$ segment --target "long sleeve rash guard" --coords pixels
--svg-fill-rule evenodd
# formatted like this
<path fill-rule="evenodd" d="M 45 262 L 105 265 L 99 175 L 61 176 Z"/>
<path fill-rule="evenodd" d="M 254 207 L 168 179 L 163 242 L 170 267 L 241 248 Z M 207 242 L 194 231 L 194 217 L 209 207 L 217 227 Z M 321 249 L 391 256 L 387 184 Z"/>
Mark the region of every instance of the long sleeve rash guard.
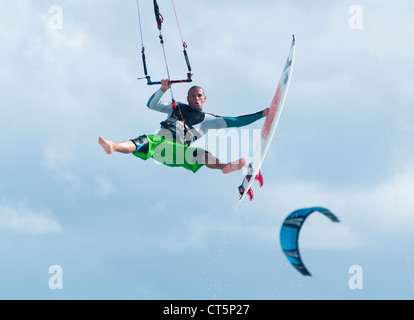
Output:
<path fill-rule="evenodd" d="M 171 103 L 167 103 L 160 100 L 165 93 L 159 89 L 149 100 L 147 104 L 148 108 L 168 115 L 167 119 L 161 123 L 161 128 L 157 134 L 165 134 L 165 130 L 169 130 L 177 142 L 184 144 L 188 143 L 189 144 L 206 134 L 209 129 L 219 129 L 246 126 L 262 118 L 263 118 L 262 111 L 252 114 L 235 117 L 227 117 L 219 116 L 193 109 L 185 103 L 177 103 L 179 108 L 174 108 Z M 187 129 L 184 128 L 184 122 Z"/>

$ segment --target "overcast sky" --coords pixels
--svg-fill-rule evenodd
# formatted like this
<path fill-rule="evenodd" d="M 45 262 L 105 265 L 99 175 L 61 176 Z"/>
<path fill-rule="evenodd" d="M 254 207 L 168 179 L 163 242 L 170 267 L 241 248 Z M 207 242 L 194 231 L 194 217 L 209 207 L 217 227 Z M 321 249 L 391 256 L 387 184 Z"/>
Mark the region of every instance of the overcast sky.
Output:
<path fill-rule="evenodd" d="M 263 189 L 254 184 L 255 200 L 238 203 L 238 187 L 243 179 L 242 171 L 227 175 L 203 167 L 196 175 L 182 168 L 171 168 L 123 154 L 106 155 L 98 144 L 99 135 L 117 142 L 156 132 L 165 115 L 146 109 L 146 103 L 157 88 L 136 79 L 143 76 L 137 2 L 108 0 L 0 0 L 0 80 L 1 84 L 0 105 L 1 163 L 0 178 L 0 299 L 404 299 L 414 299 L 414 159 L 413 62 L 414 4 L 411 0 L 308 1 L 174 0 L 194 75 L 194 84 L 203 86 L 208 97 L 204 111 L 231 117 L 256 112 L 270 105 L 288 56 L 292 34 L 296 35 L 296 58 L 290 88 L 274 139 L 261 169 L 265 180 Z M 291 266 L 280 248 L 279 235 L 283 220 L 295 209 L 320 206 L 330 209 L 341 221 L 338 225 L 316 212 L 305 222 L 299 241 L 302 257 L 313 277 L 305 278 Z M 141 0 L 142 27 L 149 71 L 154 81 L 167 77 L 151 2 Z M 163 30 L 172 78 L 185 78 L 186 71 L 180 38 L 171 1 L 158 0 L 165 21 Z M 184 102 L 190 83 L 173 86 L 175 99 Z M 248 127 L 250 140 L 265 121 L 261 120 Z M 241 129 L 221 134 L 241 137 Z M 360 288 L 349 286 L 357 274 Z M 212 153 L 218 153 L 221 147 L 212 145 Z M 53 289 L 53 284 L 63 283 L 63 288 Z M 352 266 L 358 266 L 358 274 L 352 273 Z M 241 156 L 252 156 L 245 148 Z"/>

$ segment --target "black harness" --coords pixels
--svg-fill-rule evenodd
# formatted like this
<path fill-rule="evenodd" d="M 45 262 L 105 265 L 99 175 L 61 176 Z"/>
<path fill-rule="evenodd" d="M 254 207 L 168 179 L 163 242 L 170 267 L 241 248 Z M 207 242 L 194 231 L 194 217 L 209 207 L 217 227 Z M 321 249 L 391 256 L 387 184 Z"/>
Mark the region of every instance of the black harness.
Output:
<path fill-rule="evenodd" d="M 178 138 L 177 137 L 177 121 L 183 121 L 184 124 L 185 144 L 189 145 L 190 143 L 195 141 L 201 136 L 199 132 L 194 129 L 193 126 L 202 122 L 205 118 L 205 113 L 201 111 L 195 110 L 188 105 L 181 103 L 177 103 L 178 108 L 174 108 L 171 117 L 160 123 L 162 128 L 170 131 L 174 139 Z"/>

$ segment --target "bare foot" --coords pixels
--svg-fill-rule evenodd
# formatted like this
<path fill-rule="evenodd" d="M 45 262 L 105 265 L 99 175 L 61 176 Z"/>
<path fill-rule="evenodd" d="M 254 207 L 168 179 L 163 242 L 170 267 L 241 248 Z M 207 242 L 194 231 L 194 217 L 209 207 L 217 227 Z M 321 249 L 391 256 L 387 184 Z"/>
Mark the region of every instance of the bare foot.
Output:
<path fill-rule="evenodd" d="M 113 152 L 113 146 L 111 141 L 103 139 L 100 135 L 99 139 L 99 143 L 103 148 L 108 155 L 112 154 Z"/>
<path fill-rule="evenodd" d="M 230 173 L 234 171 L 241 170 L 244 166 L 246 164 L 246 160 L 245 158 L 241 158 L 241 159 L 235 161 L 227 164 L 222 170 L 223 173 L 226 174 Z"/>

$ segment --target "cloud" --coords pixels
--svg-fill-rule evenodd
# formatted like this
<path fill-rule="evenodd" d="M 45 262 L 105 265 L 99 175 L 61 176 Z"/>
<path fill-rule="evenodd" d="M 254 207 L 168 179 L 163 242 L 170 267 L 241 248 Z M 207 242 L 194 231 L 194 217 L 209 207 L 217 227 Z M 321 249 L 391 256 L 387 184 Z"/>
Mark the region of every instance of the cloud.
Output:
<path fill-rule="evenodd" d="M 387 182 L 373 189 L 360 193 L 353 194 L 353 198 L 356 203 L 360 205 L 360 209 L 368 219 L 372 219 L 374 225 L 390 231 L 397 232 L 403 229 L 414 229 L 414 202 L 412 197 L 414 189 L 414 166 L 410 164 L 404 171 L 400 172 Z"/>
<path fill-rule="evenodd" d="M 316 183 L 302 182 L 268 185 L 261 192 L 265 192 L 264 198 L 268 200 L 262 205 L 266 208 L 271 208 L 277 202 L 277 209 L 270 213 L 266 213 L 262 219 L 268 218 L 270 214 L 279 214 L 284 211 L 285 216 L 297 209 L 318 206 L 329 208 L 341 221 L 340 225 L 334 224 L 323 217 L 312 216 L 308 219 L 318 219 L 313 221 L 309 221 L 304 232 L 309 233 L 308 238 L 313 243 L 307 242 L 312 246 L 326 246 L 325 241 L 330 241 L 329 246 L 335 246 L 339 248 L 365 246 L 381 239 L 392 237 L 399 237 L 401 233 L 414 228 L 414 204 L 412 197 L 414 186 L 414 166 L 409 166 L 403 171 L 395 175 L 390 179 L 378 185 L 364 188 L 356 186 L 346 189 L 339 187 L 335 189 L 326 189 Z"/>
<path fill-rule="evenodd" d="M 203 217 L 197 216 L 187 221 L 184 222 L 175 228 L 173 227 L 156 242 L 158 246 L 170 253 L 177 253 L 184 252 L 188 250 L 199 250 L 205 248 L 207 245 L 209 236 L 222 229 L 220 224 L 213 223 L 210 219 L 206 219 Z"/>
<path fill-rule="evenodd" d="M 82 189 L 83 186 L 81 176 L 79 171 L 74 168 L 76 161 L 73 154 L 73 149 L 71 149 L 67 146 L 65 146 L 55 143 L 51 143 L 46 146 L 43 155 L 42 164 L 46 169 L 52 173 L 55 178 L 66 183 L 74 189 Z"/>
<path fill-rule="evenodd" d="M 96 191 L 96 195 L 104 197 L 113 194 L 117 193 L 117 188 L 113 182 L 107 177 L 105 176 L 98 176 L 95 178 L 96 186 L 97 184 Z"/>
<path fill-rule="evenodd" d="M 317 212 L 307 219 L 300 233 L 300 248 L 325 249 L 332 249 L 347 250 L 364 246 L 366 243 L 363 238 L 354 230 L 350 224 L 346 223 L 334 223 L 321 214 Z"/>
<path fill-rule="evenodd" d="M 219 197 L 216 204 L 211 204 L 207 212 L 192 212 L 191 215 L 184 210 L 183 215 L 169 212 L 169 217 L 174 216 L 173 223 L 166 223 L 164 231 L 157 234 L 157 238 L 150 241 L 159 249 L 174 253 L 205 249 L 214 241 L 224 238 L 239 243 L 273 247 L 279 245 L 279 234 L 281 225 L 286 216 L 296 209 L 318 206 L 327 207 L 340 219 L 340 223 L 334 223 L 319 213 L 311 214 L 300 233 L 301 247 L 322 250 L 332 249 L 346 251 L 375 246 L 379 242 L 394 239 L 401 240 L 401 234 L 414 228 L 414 203 L 411 196 L 414 189 L 414 164 L 378 185 L 344 187 L 340 185 L 336 187 L 319 185 L 317 181 L 307 182 L 301 181 L 282 183 L 272 183 L 268 179 L 263 189 L 256 188 L 257 193 L 253 202 L 245 201 L 233 211 L 227 206 L 228 202 L 223 192 L 223 198 Z M 166 211 L 165 205 L 158 204 L 157 210 Z M 195 206 L 190 199 L 186 206 L 191 207 Z M 216 212 L 225 212 L 226 214 L 216 214 Z"/>
<path fill-rule="evenodd" d="M 64 167 L 68 165 L 69 163 L 73 161 L 74 157 L 72 150 L 69 148 L 56 143 L 51 143 L 46 146 L 44 151 L 42 164 L 49 170 L 58 172 Z"/>
<path fill-rule="evenodd" d="M 48 212 L 44 211 L 34 211 L 19 204 L 13 204 L 3 201 L 0 205 L 0 229 L 4 229 L 18 233 L 30 235 L 37 235 L 54 234 L 62 232 L 62 228 L 59 223 L 52 218 Z"/>

